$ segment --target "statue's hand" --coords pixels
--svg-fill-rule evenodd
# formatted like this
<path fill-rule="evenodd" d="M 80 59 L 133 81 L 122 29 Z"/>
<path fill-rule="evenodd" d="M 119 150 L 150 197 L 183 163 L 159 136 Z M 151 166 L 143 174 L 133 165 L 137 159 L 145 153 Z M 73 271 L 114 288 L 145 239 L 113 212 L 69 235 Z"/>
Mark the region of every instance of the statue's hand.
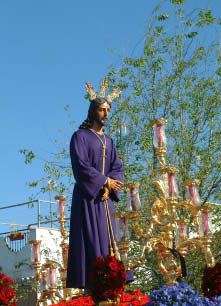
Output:
<path fill-rule="evenodd" d="M 111 178 L 109 178 L 109 186 L 110 190 L 112 189 L 118 191 L 122 190 L 123 188 L 123 184 L 120 180 L 116 180 Z"/>
<path fill-rule="evenodd" d="M 110 194 L 108 187 L 104 186 L 103 189 L 104 192 L 101 198 L 102 201 L 107 200 L 109 197 L 109 192 Z"/>

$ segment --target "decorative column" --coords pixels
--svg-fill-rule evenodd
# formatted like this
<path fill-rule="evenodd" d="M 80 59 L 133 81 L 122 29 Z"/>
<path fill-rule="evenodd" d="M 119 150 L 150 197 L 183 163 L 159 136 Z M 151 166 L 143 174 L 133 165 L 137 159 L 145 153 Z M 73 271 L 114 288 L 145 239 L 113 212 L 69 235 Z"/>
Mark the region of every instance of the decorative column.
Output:
<path fill-rule="evenodd" d="M 130 243 L 129 237 L 130 238 L 128 227 L 128 216 L 126 215 L 116 214 L 114 215 L 116 222 L 116 238 L 118 245 L 119 249 L 121 252 L 121 258 L 124 263 L 125 267 L 127 265 L 128 261 L 127 255 Z"/>
<path fill-rule="evenodd" d="M 160 165 L 163 166 L 166 164 L 165 160 L 165 156 L 164 158 L 167 149 L 166 146 L 167 146 L 167 142 L 165 132 L 165 125 L 167 122 L 167 120 L 163 118 L 159 118 L 161 119 L 155 119 L 150 121 L 151 126 L 152 124 L 153 130 L 153 143 L 156 155 L 158 156 Z"/>
<path fill-rule="evenodd" d="M 58 204 L 57 210 L 58 220 L 60 224 L 60 231 L 62 235 L 63 238 L 66 238 L 68 235 L 65 229 L 65 227 L 64 225 L 66 220 L 65 215 L 65 202 L 67 198 L 67 196 L 61 195 L 60 196 L 56 196 L 55 199 Z"/>
<path fill-rule="evenodd" d="M 31 249 L 31 258 L 32 264 L 35 270 L 36 289 L 37 301 L 37 306 L 41 305 L 40 304 L 39 297 L 39 289 L 41 274 L 40 275 L 41 262 L 40 264 L 41 259 L 41 255 L 40 248 L 41 240 L 31 240 L 29 242 Z"/>
<path fill-rule="evenodd" d="M 141 208 L 141 203 L 140 199 L 139 194 L 140 183 L 127 183 L 129 184 L 124 184 L 124 188 L 127 190 L 127 194 L 128 204 L 126 210 L 129 211 L 139 211 Z"/>
<path fill-rule="evenodd" d="M 192 179 L 194 180 L 188 180 L 183 183 L 183 186 L 185 186 L 187 191 L 187 200 L 196 205 L 200 205 L 201 203 L 201 201 L 198 190 L 198 187 L 200 183 L 200 180 L 196 179 Z"/>
<path fill-rule="evenodd" d="M 58 266 L 58 264 L 52 261 L 49 260 L 46 262 L 47 266 L 47 284 L 50 297 L 51 302 L 54 304 L 56 303 L 57 284 L 57 278 L 56 269 Z"/>

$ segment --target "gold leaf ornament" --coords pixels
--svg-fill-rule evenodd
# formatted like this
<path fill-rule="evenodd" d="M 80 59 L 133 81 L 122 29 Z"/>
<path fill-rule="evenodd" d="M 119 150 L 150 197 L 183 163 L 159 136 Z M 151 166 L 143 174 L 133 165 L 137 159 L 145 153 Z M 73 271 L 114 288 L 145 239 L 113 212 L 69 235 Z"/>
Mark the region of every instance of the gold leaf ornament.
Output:
<path fill-rule="evenodd" d="M 108 86 L 108 82 L 106 78 L 102 80 L 100 87 L 99 97 L 102 98 L 104 98 L 108 101 L 106 102 L 110 103 L 120 95 L 121 91 L 121 89 L 119 87 L 114 89 L 112 93 L 107 96 L 107 98 L 105 98 L 105 94 L 106 90 Z M 85 86 L 90 98 L 90 100 L 92 100 L 96 99 L 96 94 L 94 90 L 92 85 L 88 82 L 84 84 L 86 85 Z"/>
<path fill-rule="evenodd" d="M 111 102 L 113 101 L 111 100 L 117 99 L 115 98 L 119 97 L 120 93 L 121 93 L 121 89 L 119 88 L 115 88 L 112 93 L 108 95 L 106 100 L 110 103 Z"/>
<path fill-rule="evenodd" d="M 105 97 L 105 93 L 108 86 L 108 82 L 106 78 L 102 80 L 100 87 L 100 91 L 99 95 L 102 99 L 103 98 Z"/>
<path fill-rule="evenodd" d="M 88 93 L 90 97 L 90 100 L 92 100 L 96 99 L 96 94 L 94 90 L 92 85 L 91 84 L 87 82 L 88 83 L 85 83 L 86 90 Z"/>

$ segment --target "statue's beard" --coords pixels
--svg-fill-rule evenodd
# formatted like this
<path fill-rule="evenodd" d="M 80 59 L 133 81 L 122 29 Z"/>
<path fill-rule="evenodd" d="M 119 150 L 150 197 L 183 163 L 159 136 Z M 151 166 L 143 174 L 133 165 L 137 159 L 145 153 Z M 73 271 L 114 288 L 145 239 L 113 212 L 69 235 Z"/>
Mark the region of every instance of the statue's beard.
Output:
<path fill-rule="evenodd" d="M 96 116 L 95 120 L 99 125 L 103 126 L 107 126 L 108 124 L 108 119 L 107 118 L 103 118 L 101 119 Z"/>
<path fill-rule="evenodd" d="M 100 121 L 99 119 L 99 123 L 103 126 L 107 126 L 108 124 L 108 119 L 104 120 L 105 119 L 101 119 Z"/>

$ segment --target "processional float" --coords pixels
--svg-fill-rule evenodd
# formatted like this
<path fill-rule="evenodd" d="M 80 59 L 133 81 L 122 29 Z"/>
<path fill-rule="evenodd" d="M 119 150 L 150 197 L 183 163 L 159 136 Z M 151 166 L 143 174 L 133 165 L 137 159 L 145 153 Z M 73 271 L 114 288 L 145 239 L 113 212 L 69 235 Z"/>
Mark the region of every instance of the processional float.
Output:
<path fill-rule="evenodd" d="M 189 250 L 200 248 L 205 257 L 207 266 L 211 267 L 215 265 L 214 258 L 211 251 L 212 235 L 212 231 L 211 214 L 213 210 L 211 205 L 201 205 L 198 189 L 199 184 L 199 180 L 194 179 L 183 182 L 183 186 L 187 188 L 187 198 L 183 199 L 179 196 L 178 191 L 177 176 L 180 171 L 171 164 L 167 164 L 165 156 L 167 149 L 165 130 L 166 119 L 161 118 L 150 121 L 154 131 L 153 136 L 153 143 L 159 166 L 158 168 L 152 171 L 152 182 L 156 187 L 158 194 L 153 200 L 149 225 L 145 229 L 141 229 L 139 223 L 141 212 L 141 203 L 139 195 L 140 182 L 124 184 L 124 189 L 126 189 L 128 194 L 128 204 L 126 209 L 114 213 L 114 217 L 116 221 L 117 231 L 116 237 L 118 246 L 121 252 L 121 258 L 127 271 L 140 266 L 144 261 L 145 257 L 145 253 L 151 250 L 157 253 L 159 270 L 168 280 L 166 285 L 173 285 L 176 281 L 177 277 L 184 276 L 185 270 L 184 259 Z M 57 196 L 56 200 L 58 203 L 58 218 L 62 240 L 60 246 L 62 250 L 62 263 L 51 260 L 47 260 L 41 266 L 40 259 L 40 245 L 41 241 L 37 240 L 30 241 L 33 257 L 33 266 L 35 270 L 35 276 L 37 291 L 37 305 L 47 306 L 49 301 L 53 303 L 57 302 L 70 300 L 73 294 L 78 294 L 83 292 L 80 290 L 66 288 L 67 257 L 68 255 L 68 234 L 65 228 L 65 204 L 66 196 Z M 145 239 L 145 244 L 137 261 L 133 262 L 128 259 L 128 251 L 131 244 L 128 227 L 129 220 L 131 220 L 133 229 L 138 239 L 141 238 Z M 192 235 L 189 235 L 190 218 L 182 218 L 181 210 L 193 218 L 192 231 Z M 58 273 L 55 271 L 59 269 L 59 275 L 57 278 Z"/>

